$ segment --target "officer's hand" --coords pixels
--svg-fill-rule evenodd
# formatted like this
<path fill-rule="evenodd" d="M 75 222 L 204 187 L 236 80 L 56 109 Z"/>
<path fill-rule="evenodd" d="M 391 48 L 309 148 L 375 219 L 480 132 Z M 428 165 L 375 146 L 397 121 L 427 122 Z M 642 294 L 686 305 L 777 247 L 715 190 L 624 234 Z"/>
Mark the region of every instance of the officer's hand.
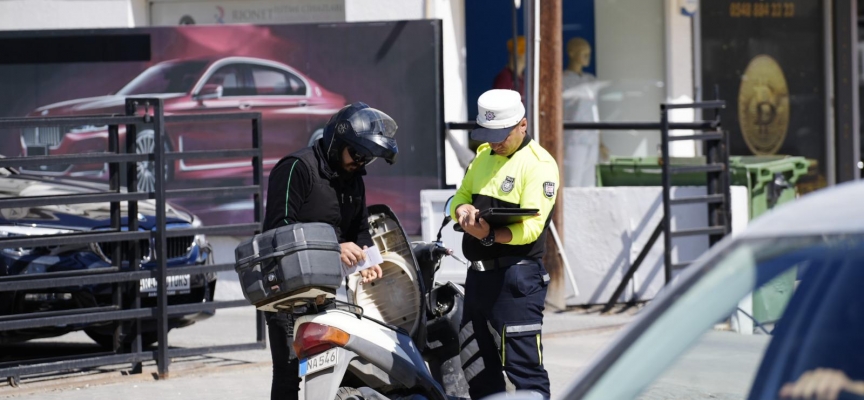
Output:
<path fill-rule="evenodd" d="M 467 232 L 467 228 L 469 225 L 472 226 L 476 223 L 477 215 L 480 212 L 473 205 L 469 204 L 462 204 L 457 209 L 457 214 L 459 225 Z"/>
<path fill-rule="evenodd" d="M 379 265 L 375 265 L 361 271 L 360 272 L 362 279 L 363 277 L 362 283 L 365 283 L 373 281 L 379 278 L 383 277 L 383 271 Z"/>
<path fill-rule="evenodd" d="M 488 236 L 491 228 L 485 220 L 481 218 L 477 219 L 474 219 L 472 224 L 468 227 L 463 227 L 466 233 L 478 239 L 482 239 Z"/>
<path fill-rule="evenodd" d="M 350 266 L 354 266 L 360 261 L 364 260 L 366 256 L 363 250 L 353 242 L 348 242 L 340 244 L 341 250 L 341 259 L 343 263 Z"/>

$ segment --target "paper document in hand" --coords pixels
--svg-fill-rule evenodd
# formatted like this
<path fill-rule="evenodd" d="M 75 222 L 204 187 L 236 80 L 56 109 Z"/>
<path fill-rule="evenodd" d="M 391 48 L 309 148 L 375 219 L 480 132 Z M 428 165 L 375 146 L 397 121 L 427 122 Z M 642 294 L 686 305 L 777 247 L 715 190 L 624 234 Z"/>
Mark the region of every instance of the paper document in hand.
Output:
<path fill-rule="evenodd" d="M 382 263 L 383 259 L 380 252 L 376 246 L 372 246 L 364 250 L 366 256 L 365 260 L 360 261 L 354 266 L 347 265 L 343 263 L 343 274 L 346 276 L 354 273 Z"/>

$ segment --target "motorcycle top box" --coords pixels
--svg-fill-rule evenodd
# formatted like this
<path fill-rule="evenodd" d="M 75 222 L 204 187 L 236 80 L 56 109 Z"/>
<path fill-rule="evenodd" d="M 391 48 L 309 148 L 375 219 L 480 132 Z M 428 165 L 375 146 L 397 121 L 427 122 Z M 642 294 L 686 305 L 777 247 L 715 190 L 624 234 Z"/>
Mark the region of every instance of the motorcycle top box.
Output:
<path fill-rule="evenodd" d="M 257 235 L 239 244 L 235 250 L 235 269 L 239 276 L 240 284 L 246 299 L 263 311 L 272 311 L 289 310 L 296 305 L 306 304 L 310 299 L 325 298 L 334 299 L 336 290 L 342 282 L 341 249 L 334 230 L 330 225 L 321 223 L 304 223 L 280 227 Z"/>

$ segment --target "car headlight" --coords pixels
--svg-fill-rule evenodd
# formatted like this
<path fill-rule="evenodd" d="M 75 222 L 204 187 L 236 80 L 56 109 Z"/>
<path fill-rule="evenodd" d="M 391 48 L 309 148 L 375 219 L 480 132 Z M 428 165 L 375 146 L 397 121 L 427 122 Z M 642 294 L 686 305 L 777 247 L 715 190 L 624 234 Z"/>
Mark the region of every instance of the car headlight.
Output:
<path fill-rule="evenodd" d="M 206 235 L 202 234 L 196 234 L 194 237 L 195 243 L 199 244 L 197 245 L 202 249 L 207 246 Z M 196 217 L 194 215 L 191 224 L 192 228 L 197 228 L 203 226 L 202 222 Z"/>
<path fill-rule="evenodd" d="M 34 225 L 29 226 L 15 225 L 0 225 L 0 237 L 17 237 L 40 236 L 48 236 L 72 233 L 75 231 L 63 229 L 38 227 Z M 28 255 L 33 252 L 33 248 L 5 248 L 1 251 L 18 256 Z"/>
<path fill-rule="evenodd" d="M 0 225 L 0 237 L 25 236 L 45 236 L 74 233 L 73 230 L 54 228 L 37 227 L 34 225 L 28 226 L 14 225 Z"/>

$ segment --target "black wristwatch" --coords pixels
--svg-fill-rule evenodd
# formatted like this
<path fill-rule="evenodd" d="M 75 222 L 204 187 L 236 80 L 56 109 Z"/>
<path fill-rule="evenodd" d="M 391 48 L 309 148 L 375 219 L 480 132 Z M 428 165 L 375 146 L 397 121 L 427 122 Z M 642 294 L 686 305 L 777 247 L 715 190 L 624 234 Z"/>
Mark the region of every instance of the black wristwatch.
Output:
<path fill-rule="evenodd" d="M 495 231 L 494 229 L 490 227 L 490 230 L 488 235 L 484 238 L 480 240 L 481 244 L 484 246 L 492 246 L 495 242 Z"/>

